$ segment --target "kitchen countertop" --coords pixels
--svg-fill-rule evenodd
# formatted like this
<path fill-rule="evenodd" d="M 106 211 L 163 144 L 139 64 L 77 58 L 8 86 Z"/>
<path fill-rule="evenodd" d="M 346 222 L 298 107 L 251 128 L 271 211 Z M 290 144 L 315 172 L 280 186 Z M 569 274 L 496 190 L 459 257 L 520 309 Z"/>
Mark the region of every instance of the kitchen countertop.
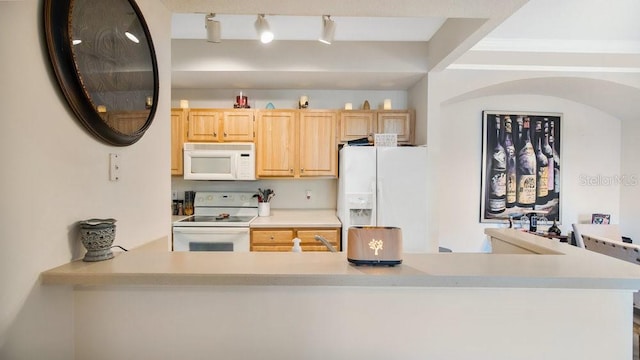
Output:
<path fill-rule="evenodd" d="M 258 217 L 250 223 L 250 228 L 257 228 L 292 227 L 298 228 L 305 227 L 330 227 L 334 228 L 343 226 L 337 217 L 335 209 L 270 209 L 270 216 L 264 217 Z"/>
<path fill-rule="evenodd" d="M 521 230 L 504 228 L 498 229 L 485 229 L 485 234 L 491 237 L 494 237 L 512 245 L 525 249 L 532 253 L 549 255 L 558 254 L 565 254 L 580 255 L 584 253 L 584 249 L 565 243 L 560 242 L 558 239 L 549 238 L 541 234 L 540 235 Z"/>
<path fill-rule="evenodd" d="M 172 215 L 171 220 L 172 223 L 179 221 L 190 216 L 191 215 Z"/>
<path fill-rule="evenodd" d="M 337 217 L 335 209 L 270 209 L 270 216 L 264 217 L 258 217 L 251 222 L 250 227 L 255 228 L 270 228 L 281 227 L 294 228 L 313 227 L 341 227 L 342 225 Z M 172 224 L 189 216 L 187 215 L 172 215 Z"/>
<path fill-rule="evenodd" d="M 239 253 L 191 252 L 166 252 L 166 238 L 156 240 L 144 246 L 116 255 L 113 259 L 92 263 L 75 261 L 44 272 L 40 275 L 43 284 L 68 285 L 228 285 L 341 286 L 375 286 L 503 288 L 553 288 L 618 289 L 635 290 L 640 289 L 640 267 L 609 257 L 533 235 L 507 230 L 493 235 L 505 237 L 517 237 L 522 245 L 526 246 L 527 240 L 551 251 L 534 254 L 437 253 L 433 254 L 403 254 L 403 265 L 392 267 L 355 266 L 348 263 L 345 252 L 267 253 L 261 252 Z"/>

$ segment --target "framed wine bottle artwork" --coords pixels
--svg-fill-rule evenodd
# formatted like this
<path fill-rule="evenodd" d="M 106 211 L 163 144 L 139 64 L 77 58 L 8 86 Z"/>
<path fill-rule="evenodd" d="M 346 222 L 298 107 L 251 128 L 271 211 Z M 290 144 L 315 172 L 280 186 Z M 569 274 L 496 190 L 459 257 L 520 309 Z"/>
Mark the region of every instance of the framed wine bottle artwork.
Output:
<path fill-rule="evenodd" d="M 561 189 L 561 113 L 502 111 L 483 111 L 482 171 L 481 180 L 480 222 L 497 223 L 507 222 L 511 219 L 518 220 L 523 216 L 535 214 L 539 217 L 545 217 L 549 223 L 555 221 L 560 224 L 561 199 L 560 195 Z"/>

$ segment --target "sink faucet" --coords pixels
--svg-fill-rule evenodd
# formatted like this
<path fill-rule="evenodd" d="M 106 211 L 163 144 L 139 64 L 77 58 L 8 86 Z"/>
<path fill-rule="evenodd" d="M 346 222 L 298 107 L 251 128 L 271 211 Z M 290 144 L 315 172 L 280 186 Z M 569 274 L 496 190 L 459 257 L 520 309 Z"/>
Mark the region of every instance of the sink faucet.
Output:
<path fill-rule="evenodd" d="M 317 235 L 315 235 L 314 238 L 319 241 L 323 243 L 329 250 L 331 252 L 337 252 L 336 248 L 330 244 L 328 240 L 325 238 L 321 236 Z"/>

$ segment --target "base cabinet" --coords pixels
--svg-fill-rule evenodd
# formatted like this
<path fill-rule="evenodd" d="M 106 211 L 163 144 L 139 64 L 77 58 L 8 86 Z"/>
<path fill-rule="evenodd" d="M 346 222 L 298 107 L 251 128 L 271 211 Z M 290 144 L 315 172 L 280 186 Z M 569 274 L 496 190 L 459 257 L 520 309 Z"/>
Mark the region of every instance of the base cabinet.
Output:
<path fill-rule="evenodd" d="M 251 229 L 251 251 L 276 252 L 288 252 L 292 251 L 294 237 L 301 238 L 301 247 L 303 252 L 308 251 L 329 251 L 321 242 L 315 239 L 316 234 L 328 240 L 330 244 L 340 251 L 340 228 L 280 228 L 266 229 L 261 228 L 259 229 Z"/>

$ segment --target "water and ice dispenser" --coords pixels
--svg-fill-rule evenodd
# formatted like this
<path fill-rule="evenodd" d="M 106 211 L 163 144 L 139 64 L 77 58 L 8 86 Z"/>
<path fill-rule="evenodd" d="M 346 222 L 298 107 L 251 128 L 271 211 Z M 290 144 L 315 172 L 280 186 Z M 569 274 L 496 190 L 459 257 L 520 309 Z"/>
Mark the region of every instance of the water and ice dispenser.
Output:
<path fill-rule="evenodd" d="M 375 218 L 374 197 L 372 193 L 350 193 L 346 195 L 346 200 L 349 222 L 348 226 L 375 225 Z"/>

